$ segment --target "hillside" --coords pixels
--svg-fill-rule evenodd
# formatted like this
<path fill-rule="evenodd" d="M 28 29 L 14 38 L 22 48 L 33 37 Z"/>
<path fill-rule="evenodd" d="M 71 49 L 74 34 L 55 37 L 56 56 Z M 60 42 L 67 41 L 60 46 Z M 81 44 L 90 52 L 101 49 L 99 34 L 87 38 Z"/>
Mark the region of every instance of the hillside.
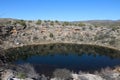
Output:
<path fill-rule="evenodd" d="M 78 21 L 66 22 L 62 21 L 40 20 L 23 20 L 7 18 L 1 18 L 0 21 L 0 47 L 5 49 L 13 47 L 17 47 L 19 46 L 36 44 L 52 42 L 64 42 L 73 43 L 88 44 L 92 44 L 111 47 L 118 49 L 120 49 L 120 21 L 118 20 L 115 21 L 111 20 L 98 20 L 82 21 Z"/>

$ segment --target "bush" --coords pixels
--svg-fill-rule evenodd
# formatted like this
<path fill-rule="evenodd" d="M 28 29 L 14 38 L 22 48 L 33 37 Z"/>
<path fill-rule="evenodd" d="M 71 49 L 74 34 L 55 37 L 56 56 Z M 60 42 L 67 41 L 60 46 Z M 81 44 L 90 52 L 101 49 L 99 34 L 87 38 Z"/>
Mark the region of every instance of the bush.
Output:
<path fill-rule="evenodd" d="M 56 20 L 55 19 L 55 23 L 59 24 L 58 23 L 60 22 Z"/>
<path fill-rule="evenodd" d="M 17 20 L 19 21 L 14 21 L 13 24 L 15 27 L 18 23 L 19 24 L 22 26 L 26 27 L 27 26 L 25 20 Z"/>
<path fill-rule="evenodd" d="M 63 26 L 67 26 L 71 23 L 68 22 L 65 22 L 64 21 Z"/>
<path fill-rule="evenodd" d="M 100 73 L 100 76 L 104 78 L 106 80 L 120 80 L 120 78 L 119 73 L 114 71 L 109 68 L 105 68 L 107 69 L 102 69 Z"/>
<path fill-rule="evenodd" d="M 53 72 L 53 76 L 58 79 L 66 80 L 71 78 L 72 76 L 70 71 L 66 69 L 57 69 Z"/>
<path fill-rule="evenodd" d="M 49 37 L 50 35 L 50 38 L 52 38 L 54 37 L 53 33 L 50 33 Z"/>
<path fill-rule="evenodd" d="M 14 21 L 13 24 L 15 27 L 17 25 L 17 21 Z"/>
<path fill-rule="evenodd" d="M 80 27 L 85 26 L 87 25 L 84 23 L 79 23 L 78 26 L 82 26 Z"/>
<path fill-rule="evenodd" d="M 39 39 L 37 36 L 34 36 L 33 39 L 35 41 Z"/>
<path fill-rule="evenodd" d="M 50 24 L 52 26 L 54 26 L 54 21 L 51 21 Z"/>
<path fill-rule="evenodd" d="M 26 26 L 26 24 L 24 20 L 20 20 L 19 23 L 20 25 L 25 26 Z"/>
<path fill-rule="evenodd" d="M 42 21 L 40 20 L 39 19 L 36 23 L 37 25 L 41 25 Z"/>
<path fill-rule="evenodd" d="M 37 78 L 35 79 L 39 78 L 39 76 L 36 72 L 33 66 L 29 64 L 25 64 L 17 66 L 16 67 L 16 72 L 18 77 L 23 78 L 27 77 L 32 78 Z"/>
<path fill-rule="evenodd" d="M 25 74 L 20 72 L 20 73 L 17 74 L 17 77 L 21 79 L 25 79 L 26 77 L 26 75 Z"/>
<path fill-rule="evenodd" d="M 112 29 L 112 31 L 114 31 L 118 29 L 119 29 L 119 27 L 113 26 Z"/>

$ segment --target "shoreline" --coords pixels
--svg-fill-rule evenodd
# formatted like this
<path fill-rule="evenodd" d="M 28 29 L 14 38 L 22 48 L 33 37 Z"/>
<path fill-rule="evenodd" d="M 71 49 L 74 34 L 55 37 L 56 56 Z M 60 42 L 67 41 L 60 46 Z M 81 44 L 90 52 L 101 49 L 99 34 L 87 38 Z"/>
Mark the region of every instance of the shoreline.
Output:
<path fill-rule="evenodd" d="M 86 45 L 95 46 L 102 47 L 106 48 L 120 51 L 120 49 L 112 46 L 104 45 L 103 43 L 103 45 L 92 43 L 88 43 L 74 42 L 58 42 L 52 41 L 54 42 L 42 42 L 38 43 L 26 44 L 28 45 L 25 44 L 21 46 L 15 46 L 3 49 L 5 50 L 13 48 L 17 48 L 25 46 L 29 46 L 36 45 L 41 45 L 54 44 L 73 44 L 82 45 Z"/>

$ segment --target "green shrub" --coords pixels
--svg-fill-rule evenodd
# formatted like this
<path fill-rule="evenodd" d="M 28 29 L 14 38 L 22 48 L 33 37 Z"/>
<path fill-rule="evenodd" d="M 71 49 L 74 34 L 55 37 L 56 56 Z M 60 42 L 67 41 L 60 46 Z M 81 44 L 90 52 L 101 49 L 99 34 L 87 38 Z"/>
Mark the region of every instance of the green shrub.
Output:
<path fill-rule="evenodd" d="M 54 21 L 50 21 L 50 25 L 53 26 L 54 26 Z"/>
<path fill-rule="evenodd" d="M 49 37 L 50 35 L 50 38 L 52 38 L 54 37 L 53 33 L 50 33 Z"/>
<path fill-rule="evenodd" d="M 69 80 L 71 77 L 71 72 L 69 70 L 65 69 L 57 69 L 53 72 L 53 76 L 58 79 L 61 80 Z"/>
<path fill-rule="evenodd" d="M 15 25 L 20 24 L 22 26 L 26 27 L 27 26 L 25 20 L 19 20 L 14 22 L 13 21 L 13 25 L 17 26 Z"/>
<path fill-rule="evenodd" d="M 26 24 L 24 20 L 20 20 L 19 24 L 23 25 L 21 26 L 26 26 Z"/>
<path fill-rule="evenodd" d="M 67 26 L 71 23 L 68 22 L 65 22 L 61 25 L 66 26 Z"/>
<path fill-rule="evenodd" d="M 14 21 L 13 24 L 15 27 L 17 25 L 17 21 Z"/>
<path fill-rule="evenodd" d="M 86 26 L 86 24 L 81 22 L 77 25 L 79 26 L 83 27 L 81 26 Z"/>
<path fill-rule="evenodd" d="M 55 19 L 55 23 L 59 24 L 58 23 L 60 22 L 56 20 Z"/>
<path fill-rule="evenodd" d="M 37 25 L 41 25 L 42 21 L 40 20 L 39 19 L 36 23 Z"/>
<path fill-rule="evenodd" d="M 17 77 L 21 79 L 25 79 L 26 77 L 26 75 L 25 74 L 20 72 L 20 73 L 17 74 Z"/>
<path fill-rule="evenodd" d="M 113 26 L 112 29 L 112 31 L 114 31 L 118 29 L 119 29 L 119 27 Z"/>

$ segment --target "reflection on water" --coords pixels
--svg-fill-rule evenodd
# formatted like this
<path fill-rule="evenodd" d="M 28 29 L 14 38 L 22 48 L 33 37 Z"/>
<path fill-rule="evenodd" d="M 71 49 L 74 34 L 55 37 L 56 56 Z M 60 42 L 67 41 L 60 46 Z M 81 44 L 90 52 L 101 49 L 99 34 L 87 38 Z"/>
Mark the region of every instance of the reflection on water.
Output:
<path fill-rule="evenodd" d="M 120 65 L 120 52 L 112 49 L 104 48 L 106 47 L 94 46 L 87 45 L 69 44 L 45 44 L 47 45 L 42 45 L 26 46 L 18 48 L 17 48 L 6 50 L 6 55 L 9 62 L 13 64 L 20 64 L 29 63 L 33 65 L 38 72 L 43 72 L 52 71 L 57 68 L 66 68 L 72 71 L 81 71 L 79 70 L 86 71 L 92 71 L 102 69 L 100 68 L 113 67 L 119 65 Z"/>

